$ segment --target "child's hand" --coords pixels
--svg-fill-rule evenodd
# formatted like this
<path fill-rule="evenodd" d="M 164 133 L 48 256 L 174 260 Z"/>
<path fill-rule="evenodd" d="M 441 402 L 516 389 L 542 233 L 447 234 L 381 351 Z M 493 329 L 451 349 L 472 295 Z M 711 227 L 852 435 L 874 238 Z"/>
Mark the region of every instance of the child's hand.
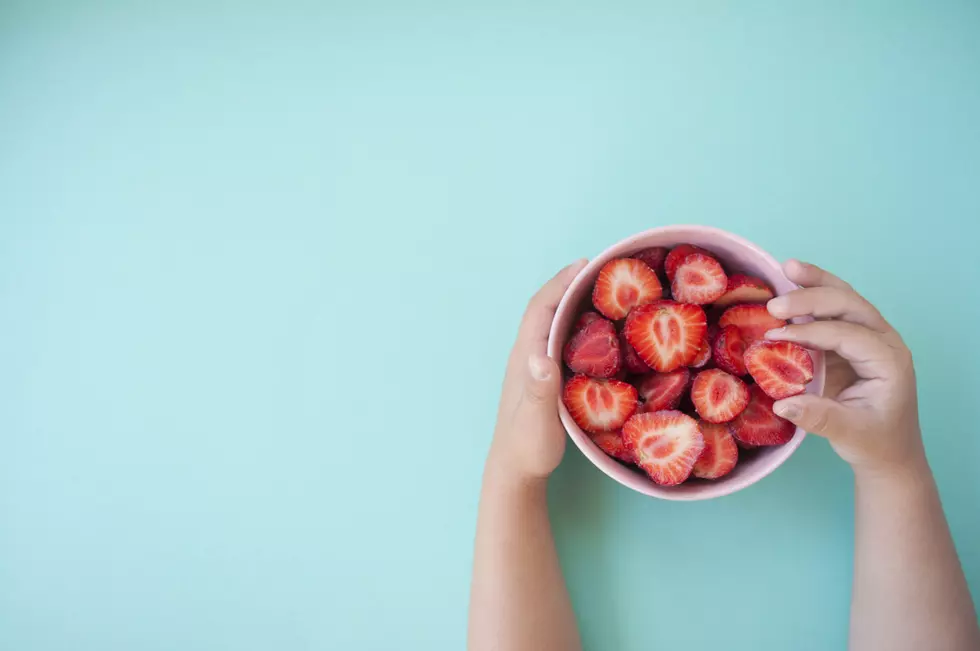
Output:
<path fill-rule="evenodd" d="M 870 303 L 855 292 L 846 282 L 815 266 L 791 260 L 784 265 L 787 276 L 804 288 L 773 299 L 768 304 L 769 312 L 780 319 L 810 315 L 820 320 L 807 324 L 791 325 L 767 334 L 768 339 L 792 341 L 811 348 L 827 351 L 827 381 L 824 397 L 802 395 L 775 402 L 776 412 L 808 431 L 827 437 L 838 454 L 858 471 L 899 469 L 920 463 L 924 457 L 919 428 L 915 379 L 911 354 L 899 335 Z"/>
<path fill-rule="evenodd" d="M 547 356 L 546 350 L 550 327 L 558 304 L 568 286 L 587 261 L 582 260 L 565 268 L 540 289 L 529 302 L 507 365 L 490 459 L 497 471 L 508 473 L 519 481 L 547 477 L 559 464 L 565 449 L 565 433 L 557 412 L 561 374 L 558 364 Z"/>

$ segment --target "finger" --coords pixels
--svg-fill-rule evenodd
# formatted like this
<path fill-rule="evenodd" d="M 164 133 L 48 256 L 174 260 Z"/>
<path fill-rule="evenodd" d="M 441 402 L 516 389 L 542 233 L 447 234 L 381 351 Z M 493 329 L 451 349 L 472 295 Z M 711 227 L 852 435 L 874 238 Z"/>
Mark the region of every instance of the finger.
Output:
<path fill-rule="evenodd" d="M 805 394 L 774 402 L 773 411 L 778 415 L 790 421 L 806 431 L 832 439 L 839 435 L 848 431 L 856 415 L 850 409 L 831 399 L 809 394 Z"/>
<path fill-rule="evenodd" d="M 548 357 L 537 354 L 533 354 L 528 358 L 522 398 L 518 407 L 518 418 L 554 418 L 556 412 L 560 380 L 560 371 L 555 361 Z"/>
<path fill-rule="evenodd" d="M 896 365 L 895 350 L 885 342 L 882 335 L 863 326 L 843 321 L 819 321 L 805 324 L 792 324 L 766 333 L 766 339 L 773 340 L 791 341 L 807 347 L 827 351 L 835 351 L 849 362 L 859 377 L 866 379 L 887 377 L 894 372 Z"/>
<path fill-rule="evenodd" d="M 560 271 L 550 280 L 531 298 L 526 309 L 518 334 L 518 342 L 526 344 L 533 342 L 538 349 L 534 352 L 544 353 L 544 348 L 558 304 L 571 283 L 588 261 L 583 259 L 569 265 Z"/>
<path fill-rule="evenodd" d="M 773 316 L 784 319 L 802 316 L 812 316 L 819 319 L 840 319 L 859 324 L 880 332 L 890 331 L 890 326 L 873 305 L 853 291 L 831 286 L 818 286 L 793 291 L 770 300 L 767 305 L 769 311 Z"/>
<path fill-rule="evenodd" d="M 783 264 L 783 268 L 788 278 L 794 282 L 804 287 L 836 287 L 840 289 L 852 290 L 851 286 L 845 281 L 815 265 L 792 259 Z"/>

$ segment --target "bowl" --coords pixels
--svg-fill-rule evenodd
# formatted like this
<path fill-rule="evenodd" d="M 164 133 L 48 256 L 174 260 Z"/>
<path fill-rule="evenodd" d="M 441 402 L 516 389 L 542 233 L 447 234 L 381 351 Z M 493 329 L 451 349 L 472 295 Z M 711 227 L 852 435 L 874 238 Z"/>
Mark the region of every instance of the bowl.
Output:
<path fill-rule="evenodd" d="M 748 274 L 762 278 L 780 295 L 799 288 L 785 276 L 779 263 L 774 257 L 758 246 L 739 236 L 717 228 L 694 225 L 674 225 L 654 228 L 627 238 L 611 246 L 590 261 L 574 279 L 559 304 L 549 335 L 548 355 L 561 361 L 563 349 L 575 319 L 584 309 L 591 309 L 592 288 L 602 266 L 612 259 L 626 257 L 642 249 L 655 246 L 671 247 L 683 243 L 693 244 L 713 252 L 728 271 Z M 657 485 L 639 469 L 627 466 L 606 455 L 575 422 L 564 405 L 559 402 L 560 418 L 572 441 L 597 468 L 622 485 L 649 496 L 669 500 L 690 501 L 716 498 L 739 491 L 763 479 L 786 461 L 800 446 L 805 436 L 804 430 L 798 428 L 793 438 L 784 445 L 758 448 L 742 459 L 730 474 L 715 480 L 691 479 L 679 486 L 669 487 Z M 814 362 L 814 378 L 807 388 L 808 393 L 821 394 L 824 385 L 825 367 L 823 355 L 818 351 L 810 351 Z M 807 319 L 793 319 L 801 323 Z"/>

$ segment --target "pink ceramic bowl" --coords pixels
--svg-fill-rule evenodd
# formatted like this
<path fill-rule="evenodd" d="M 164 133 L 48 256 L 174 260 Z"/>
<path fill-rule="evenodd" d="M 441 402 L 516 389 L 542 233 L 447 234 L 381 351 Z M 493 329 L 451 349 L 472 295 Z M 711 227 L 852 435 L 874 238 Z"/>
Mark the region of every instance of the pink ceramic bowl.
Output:
<path fill-rule="evenodd" d="M 582 310 L 591 309 L 592 289 L 600 268 L 613 258 L 626 257 L 639 250 L 654 246 L 672 247 L 682 243 L 694 244 L 713 252 L 730 272 L 741 272 L 765 279 L 779 296 L 798 287 L 785 277 L 776 259 L 756 245 L 736 235 L 712 227 L 679 225 L 655 228 L 620 241 L 599 254 L 577 275 L 559 304 L 549 337 L 548 355 L 561 361 L 562 351 L 576 317 Z M 671 500 L 702 500 L 728 495 L 754 484 L 769 474 L 789 458 L 802 443 L 806 433 L 801 429 L 797 430 L 792 440 L 785 445 L 760 448 L 743 458 L 729 475 L 716 480 L 692 479 L 677 487 L 665 487 L 655 484 L 640 470 L 623 465 L 602 452 L 573 420 L 564 405 L 559 404 L 560 417 L 572 440 L 589 460 L 609 477 L 632 489 L 650 496 Z M 811 351 L 814 361 L 814 378 L 806 391 L 819 395 L 823 390 L 825 371 L 823 355 L 817 351 Z"/>

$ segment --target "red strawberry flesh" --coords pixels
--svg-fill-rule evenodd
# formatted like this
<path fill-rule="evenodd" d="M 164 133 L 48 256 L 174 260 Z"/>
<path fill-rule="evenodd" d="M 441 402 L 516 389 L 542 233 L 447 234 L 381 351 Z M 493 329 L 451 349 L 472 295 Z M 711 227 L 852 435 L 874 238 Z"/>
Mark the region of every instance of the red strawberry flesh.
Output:
<path fill-rule="evenodd" d="M 634 415 L 623 427 L 624 440 L 633 453 L 637 465 L 646 472 L 655 483 L 665 486 L 675 486 L 687 480 L 704 448 L 704 439 L 696 420 L 678 411 L 665 410 L 656 412 Z"/>
<path fill-rule="evenodd" d="M 660 372 L 668 372 L 691 363 L 696 359 L 706 332 L 706 318 L 703 309 L 696 305 L 684 304 L 664 300 L 634 308 L 625 324 L 627 340 L 644 362 L 653 369 Z"/>
<path fill-rule="evenodd" d="M 741 330 L 735 326 L 727 326 L 722 328 L 715 341 L 713 348 L 713 358 L 718 368 L 737 376 L 746 376 L 747 371 L 743 357 L 747 345 Z"/>
<path fill-rule="evenodd" d="M 725 293 L 728 282 L 727 276 L 719 262 L 710 256 L 698 253 L 693 253 L 685 258 L 675 270 L 671 286 L 672 295 L 675 301 L 702 305 L 712 303 L 718 299 Z"/>
<path fill-rule="evenodd" d="M 622 357 L 622 366 L 629 373 L 638 375 L 650 372 L 650 368 L 638 355 L 626 338 L 624 331 L 619 334 L 619 344 Z"/>
<path fill-rule="evenodd" d="M 728 474 L 736 465 L 738 461 L 738 446 L 727 425 L 700 421 L 699 426 L 705 441 L 705 446 L 693 469 L 692 474 L 696 477 L 706 479 L 716 479 Z"/>
<path fill-rule="evenodd" d="M 681 367 L 670 372 L 664 373 L 654 372 L 642 378 L 637 388 L 639 397 L 644 401 L 639 411 L 646 412 L 674 409 L 678 406 L 689 386 L 690 380 L 690 371 L 685 367 Z"/>
<path fill-rule="evenodd" d="M 611 260 L 601 268 L 593 292 L 593 304 L 600 313 L 612 320 L 624 319 L 633 307 L 650 303 L 660 299 L 663 292 L 661 284 L 655 272 L 642 261 L 629 258 Z"/>
<path fill-rule="evenodd" d="M 785 326 L 787 322 L 770 315 L 765 305 L 737 305 L 727 309 L 719 319 L 719 326 L 723 328 L 728 325 L 739 327 L 747 344 L 763 338 L 766 332 Z"/>
<path fill-rule="evenodd" d="M 586 432 L 595 433 L 614 431 L 620 429 L 629 417 L 635 412 L 637 405 L 637 391 L 631 384 L 617 380 L 606 380 L 593 378 L 580 374 L 573 377 L 566 382 L 563 393 L 563 401 L 574 421 Z"/>
<path fill-rule="evenodd" d="M 776 400 L 787 398 L 805 392 L 806 386 L 813 378 L 813 362 L 807 350 L 795 343 L 786 341 L 757 341 L 745 351 L 744 359 L 748 371 L 756 382 L 768 396 Z"/>
<path fill-rule="evenodd" d="M 691 391 L 691 397 L 697 412 L 704 420 L 714 423 L 722 423 L 730 421 L 745 409 L 749 401 L 750 396 L 748 388 L 740 379 L 719 369 L 709 369 L 698 374 L 695 378 Z"/>
<path fill-rule="evenodd" d="M 772 410 L 773 401 L 758 385 L 753 385 L 749 388 L 750 394 L 750 400 L 747 406 L 729 425 L 730 430 L 739 443 L 752 447 L 778 445 L 784 444 L 791 440 L 795 434 L 796 428 L 793 423 L 778 416 Z"/>
<path fill-rule="evenodd" d="M 570 370 L 576 373 L 582 373 L 593 377 L 606 378 L 615 376 L 620 370 L 622 360 L 618 335 L 612 322 L 600 317 L 591 321 L 583 328 L 573 335 L 566 344 L 563 351 L 563 359 Z"/>
<path fill-rule="evenodd" d="M 687 256 L 696 253 L 708 255 L 712 255 L 710 252 L 702 248 L 688 244 L 680 244 L 672 249 L 665 259 L 665 274 L 669 282 L 673 281 L 677 269 Z"/>
<path fill-rule="evenodd" d="M 612 457 L 628 463 L 633 463 L 633 455 L 631 450 L 626 445 L 621 430 L 604 432 L 589 435 L 591 440 L 604 452 L 608 455 Z"/>
<path fill-rule="evenodd" d="M 717 307 L 725 307 L 737 304 L 764 303 L 774 297 L 774 293 L 764 281 L 756 277 L 740 274 L 735 274 L 728 277 L 728 283 L 725 293 L 713 303 Z"/>

